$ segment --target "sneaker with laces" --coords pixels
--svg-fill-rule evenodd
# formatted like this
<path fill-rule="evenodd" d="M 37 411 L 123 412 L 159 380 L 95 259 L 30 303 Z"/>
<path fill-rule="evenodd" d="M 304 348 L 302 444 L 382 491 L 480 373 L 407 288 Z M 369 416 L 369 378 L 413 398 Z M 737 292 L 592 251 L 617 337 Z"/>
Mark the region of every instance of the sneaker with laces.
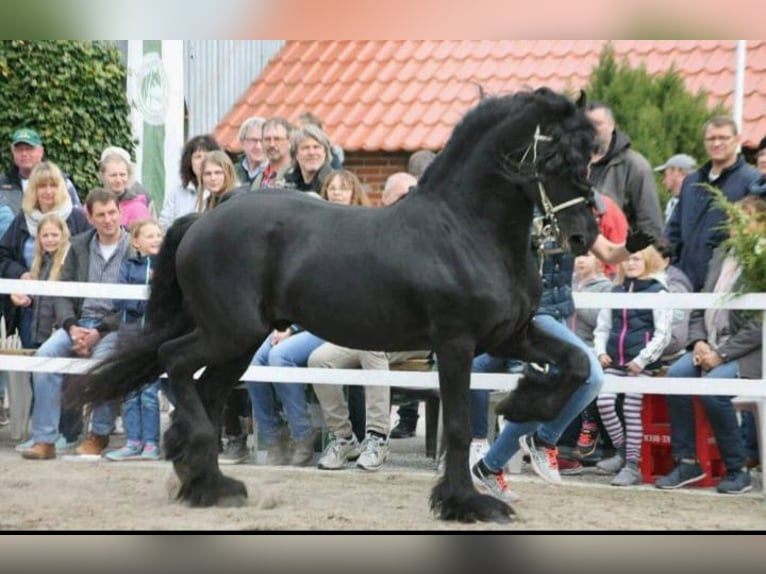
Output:
<path fill-rule="evenodd" d="M 559 474 L 567 476 L 578 475 L 582 474 L 584 469 L 583 464 L 579 461 L 561 457 L 562 456 L 558 456 L 557 461 Z"/>
<path fill-rule="evenodd" d="M 742 470 L 738 470 L 734 471 L 727 471 L 726 475 L 721 481 L 716 488 L 717 492 L 725 494 L 742 494 L 751 490 L 752 490 L 752 486 L 750 474 L 746 471 Z"/>
<path fill-rule="evenodd" d="M 361 453 L 357 461 L 357 467 L 369 471 L 377 471 L 388 458 L 389 454 L 389 445 L 386 439 L 370 433 L 369 433 L 361 445 Z"/>
<path fill-rule="evenodd" d="M 593 455 L 595 452 L 600 438 L 600 434 L 597 423 L 583 423 L 577 443 L 573 453 L 574 456 L 581 459 Z"/>
<path fill-rule="evenodd" d="M 662 489 L 675 489 L 701 481 L 705 478 L 705 473 L 696 461 L 692 463 L 686 462 L 679 462 L 675 468 L 668 474 L 658 479 L 655 484 L 656 487 Z"/>
<path fill-rule="evenodd" d="M 611 482 L 611 485 L 616 486 L 629 486 L 640 485 L 643 483 L 643 479 L 636 462 L 628 461 Z"/>
<path fill-rule="evenodd" d="M 333 438 L 321 456 L 318 463 L 318 468 L 326 470 L 335 470 L 343 468 L 347 461 L 359 459 L 360 453 L 360 445 L 353 432 L 351 438 Z"/>
<path fill-rule="evenodd" d="M 530 463 L 535 473 L 546 482 L 555 485 L 561 485 L 563 482 L 560 475 L 558 467 L 558 449 L 555 447 L 548 447 L 538 444 L 534 434 L 522 435 L 519 439 L 519 445 L 530 458 Z"/>
<path fill-rule="evenodd" d="M 478 462 L 471 467 L 471 474 L 472 480 L 477 489 L 502 501 L 508 503 L 516 502 L 520 499 L 519 495 L 509 488 L 503 472 L 494 473 L 490 472 L 486 473 L 482 471 Z"/>
<path fill-rule="evenodd" d="M 118 461 L 139 460 L 141 457 L 143 446 L 140 441 L 129 440 L 123 447 L 106 453 L 104 456 L 107 460 L 114 461 Z"/>
<path fill-rule="evenodd" d="M 625 460 L 622 452 L 618 450 L 613 456 L 598 462 L 595 466 L 598 470 L 608 474 L 616 474 L 625 466 Z"/>
<path fill-rule="evenodd" d="M 218 459 L 219 464 L 226 464 L 231 465 L 243 463 L 248 457 L 249 453 L 246 442 L 246 437 L 242 436 L 229 436 L 222 453 L 219 454 Z"/>
<path fill-rule="evenodd" d="M 141 459 L 150 460 L 161 460 L 160 450 L 158 445 L 154 443 L 146 443 L 141 453 Z"/>

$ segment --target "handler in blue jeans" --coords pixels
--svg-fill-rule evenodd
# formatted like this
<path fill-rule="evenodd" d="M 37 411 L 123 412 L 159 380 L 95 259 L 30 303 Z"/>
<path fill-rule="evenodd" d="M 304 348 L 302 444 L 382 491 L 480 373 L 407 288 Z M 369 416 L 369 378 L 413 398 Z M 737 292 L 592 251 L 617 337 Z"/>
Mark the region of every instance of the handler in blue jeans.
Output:
<path fill-rule="evenodd" d="M 269 446 L 267 464 L 280 465 L 289 464 L 299 466 L 307 465 L 313 462 L 313 453 L 314 434 L 306 399 L 306 385 L 299 383 L 273 383 L 248 381 L 246 386 L 250 396 L 254 415 L 259 432 Z M 284 331 L 275 331 L 269 335 L 255 354 L 252 365 L 280 367 L 305 367 L 312 352 L 326 341 L 296 326 L 292 326 Z M 282 405 L 294 446 L 293 455 L 288 455 L 286 444 L 287 438 L 277 398 Z"/>
<path fill-rule="evenodd" d="M 599 395 L 603 382 L 603 371 L 595 355 L 582 340 L 561 321 L 550 314 L 539 313 L 532 319 L 542 330 L 568 343 L 575 345 L 587 354 L 590 366 L 590 376 L 572 395 L 555 419 L 545 423 L 533 421 L 522 423 L 508 421 L 499 436 L 482 459 L 472 469 L 474 480 L 485 487 L 490 493 L 511 503 L 519 498 L 510 490 L 505 482 L 502 471 L 503 467 L 525 443 L 532 467 L 539 476 L 551 484 L 561 484 L 562 480 L 558 471 L 558 450 L 555 446 L 570 423 Z M 508 359 L 495 359 L 500 362 Z"/>
<path fill-rule="evenodd" d="M 534 472 L 549 483 L 558 485 L 562 483 L 558 467 L 558 451 L 556 444 L 568 426 L 599 395 L 603 382 L 603 370 L 594 353 L 565 323 L 575 310 L 571 287 L 573 274 L 574 256 L 570 253 L 561 251 L 555 241 L 546 241 L 542 252 L 543 265 L 541 271 L 543 291 L 539 308 L 533 320 L 539 328 L 561 340 L 576 346 L 586 354 L 589 360 L 590 370 L 588 378 L 570 397 L 554 420 L 544 423 L 534 421 L 523 423 L 508 421 L 500 435 L 483 458 L 471 468 L 473 482 L 479 487 L 499 499 L 509 502 L 517 500 L 518 496 L 510 490 L 504 478 L 503 467 L 521 447 L 528 455 Z M 626 244 L 615 244 L 599 234 L 590 250 L 604 263 L 616 264 L 627 258 L 630 254 L 642 250 L 652 243 L 652 237 L 641 231 L 629 234 Z M 533 237 L 533 245 L 543 240 Z"/>

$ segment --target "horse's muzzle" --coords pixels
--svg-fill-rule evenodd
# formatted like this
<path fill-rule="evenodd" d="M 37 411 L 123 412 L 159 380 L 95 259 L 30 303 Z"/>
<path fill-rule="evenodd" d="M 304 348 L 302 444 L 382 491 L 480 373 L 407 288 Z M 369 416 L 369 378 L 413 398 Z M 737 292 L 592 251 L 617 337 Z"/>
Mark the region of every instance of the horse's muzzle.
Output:
<path fill-rule="evenodd" d="M 578 256 L 586 254 L 592 242 L 587 241 L 586 235 L 580 234 L 573 234 L 569 236 L 569 237 L 567 242 L 569 246 L 571 252 L 576 256 Z"/>

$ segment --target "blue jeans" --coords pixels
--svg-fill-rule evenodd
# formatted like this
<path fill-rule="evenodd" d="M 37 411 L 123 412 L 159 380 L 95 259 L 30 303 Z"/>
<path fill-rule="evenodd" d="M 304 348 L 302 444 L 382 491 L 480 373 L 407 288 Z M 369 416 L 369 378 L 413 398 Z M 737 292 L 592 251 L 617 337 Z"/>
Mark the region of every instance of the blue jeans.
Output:
<path fill-rule="evenodd" d="M 32 329 L 33 305 L 20 309 L 20 320 L 18 328 L 21 341 L 24 348 L 33 348 L 36 346 L 32 340 Z"/>
<path fill-rule="evenodd" d="M 298 442 L 311 436 L 313 429 L 306 400 L 306 386 L 302 383 L 273 383 L 248 381 L 246 386 L 250 395 L 253 411 L 259 430 L 267 443 L 273 443 L 278 437 L 282 421 L 277 401 L 277 396 L 282 405 L 293 440 Z M 276 346 L 272 345 L 270 334 L 256 353 L 251 365 L 289 367 L 305 367 L 312 352 L 325 341 L 306 331 L 302 331 L 283 340 Z"/>
<path fill-rule="evenodd" d="M 158 446 L 159 442 L 160 417 L 158 392 L 160 384 L 158 380 L 130 395 L 123 403 L 123 413 L 126 436 L 127 440 L 142 442 L 143 444 L 152 443 Z"/>
<path fill-rule="evenodd" d="M 35 443 L 54 443 L 59 435 L 59 425 L 61 414 L 61 394 L 63 375 L 58 373 L 33 372 L 32 376 L 34 399 L 32 414 L 32 435 Z M 37 357 L 71 357 L 73 343 L 67 331 L 58 328 L 51 336 L 36 352 Z M 108 436 L 112 430 L 117 413 L 116 404 L 112 402 L 95 405 L 92 418 L 92 432 L 99 435 Z M 91 358 L 95 360 L 102 359 L 112 351 L 117 341 L 117 332 L 106 334 L 93 348 Z M 78 325 L 89 328 L 94 326 L 97 321 L 81 320 Z"/>
<path fill-rule="evenodd" d="M 488 438 L 488 418 L 490 391 L 483 389 L 472 389 L 470 393 L 470 414 L 472 438 Z M 523 362 L 515 359 L 499 358 L 485 353 L 474 358 L 471 372 L 478 373 L 520 373 L 523 367 Z"/>
<path fill-rule="evenodd" d="M 730 471 L 740 470 L 745 464 L 745 453 L 735 409 L 730 396 L 719 396 L 701 395 L 700 399 L 713 432 L 725 467 Z M 687 395 L 668 395 L 667 400 L 670 425 L 672 450 L 675 458 L 683 458 L 696 459 L 696 430 L 692 397 Z M 689 352 L 679 358 L 669 367 L 666 376 L 687 378 L 696 377 L 727 378 L 739 378 L 739 361 L 724 363 L 705 373 L 698 367 L 693 365 L 693 353 Z"/>
<path fill-rule="evenodd" d="M 507 422 L 498 438 L 484 457 L 484 461 L 490 470 L 498 473 L 519 448 L 519 437 L 536 431 L 541 440 L 555 445 L 568 426 L 598 395 L 603 384 L 603 371 L 595 355 L 590 348 L 563 323 L 548 314 L 537 314 L 533 320 L 542 330 L 568 343 L 575 345 L 588 355 L 590 366 L 590 373 L 587 379 L 571 396 L 555 419 L 544 423 L 534 421 L 525 423 Z"/>

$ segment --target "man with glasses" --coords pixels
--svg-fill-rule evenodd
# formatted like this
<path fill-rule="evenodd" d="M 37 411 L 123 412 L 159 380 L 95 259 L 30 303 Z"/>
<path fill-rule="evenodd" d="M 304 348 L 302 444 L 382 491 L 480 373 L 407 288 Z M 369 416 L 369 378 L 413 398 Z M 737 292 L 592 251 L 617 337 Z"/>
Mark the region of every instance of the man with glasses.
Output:
<path fill-rule="evenodd" d="M 252 189 L 284 187 L 285 175 L 292 165 L 292 159 L 290 151 L 290 138 L 294 127 L 286 119 L 279 117 L 267 119 L 263 126 L 262 132 L 263 140 L 263 145 L 267 161 L 266 167 L 253 183 Z"/>
<path fill-rule="evenodd" d="M 240 126 L 239 137 L 244 152 L 242 160 L 234 165 L 237 178 L 241 184 L 250 184 L 252 189 L 258 189 L 252 185 L 257 176 L 260 175 L 268 163 L 265 156 L 262 135 L 262 130 L 265 119 L 258 116 L 251 116 Z"/>
<path fill-rule="evenodd" d="M 675 257 L 674 264 L 686 274 L 692 283 L 694 293 L 702 289 L 713 250 L 726 238 L 725 213 L 717 205 L 712 193 L 706 188 L 706 184 L 718 188 L 731 203 L 741 199 L 748 193 L 748 189 L 759 177 L 759 171 L 746 163 L 739 151 L 740 140 L 736 123 L 730 117 L 716 116 L 707 121 L 703 128 L 704 146 L 709 159 L 701 168 L 688 175 L 683 182 L 678 202 L 665 228 L 664 234 L 670 243 Z"/>

